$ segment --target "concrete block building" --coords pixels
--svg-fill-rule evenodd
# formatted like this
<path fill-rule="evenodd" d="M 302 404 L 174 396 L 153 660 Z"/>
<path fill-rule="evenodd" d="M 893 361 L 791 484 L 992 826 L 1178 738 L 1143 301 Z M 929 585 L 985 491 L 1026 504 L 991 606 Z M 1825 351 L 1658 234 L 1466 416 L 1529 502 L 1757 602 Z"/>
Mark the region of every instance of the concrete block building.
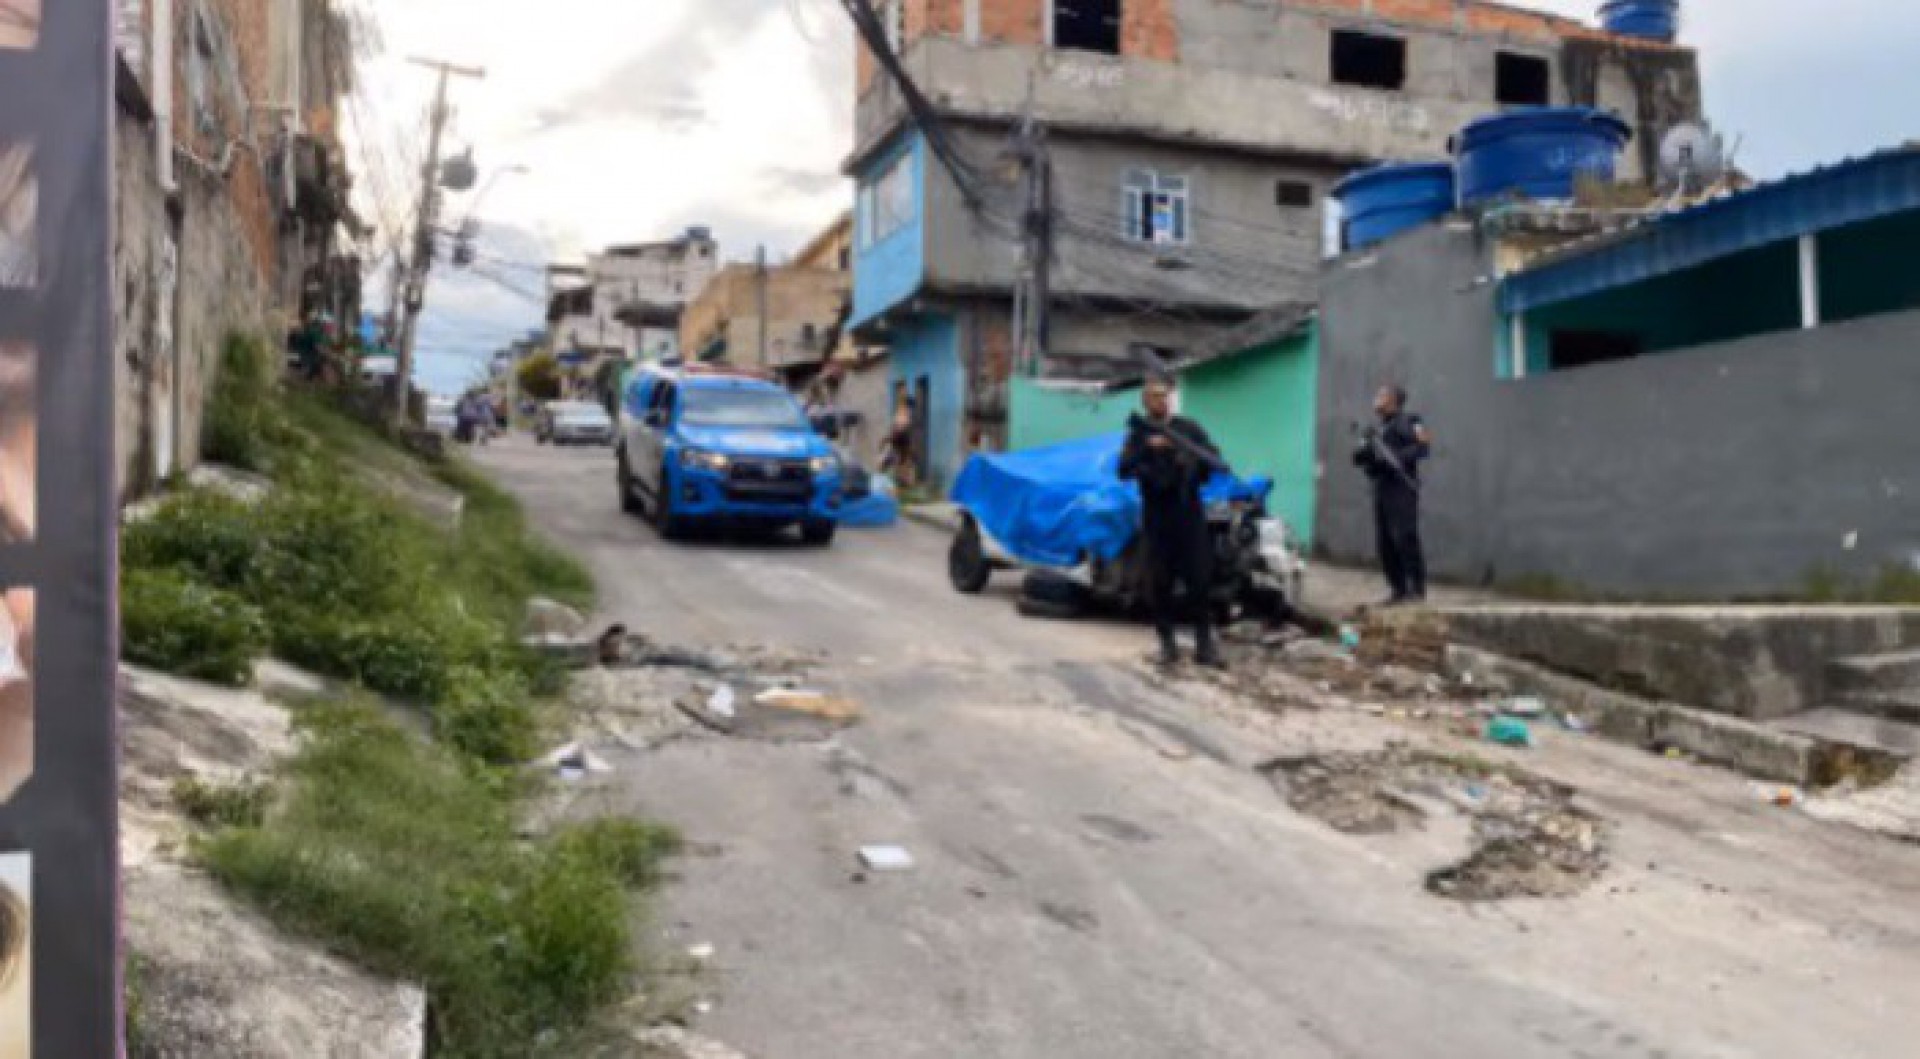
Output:
<path fill-rule="evenodd" d="M 1046 132 L 1054 185 L 1051 329 L 1040 373 L 1098 377 L 1147 348 L 1169 360 L 1270 305 L 1314 298 L 1327 225 L 1326 192 L 1344 174 L 1379 161 L 1444 159 L 1450 137 L 1469 121 L 1505 106 L 1582 102 L 1617 110 L 1646 145 L 1701 111 L 1695 54 L 1672 44 L 1612 35 L 1580 22 L 1472 0 L 889 0 L 877 5 L 902 66 L 941 115 L 947 137 L 982 179 L 971 203 L 912 118 L 899 89 L 864 49 L 859 58 L 856 144 L 845 168 L 858 182 L 852 325 L 862 338 L 891 346 L 896 382 L 916 398 L 928 471 L 936 482 L 949 481 L 969 446 L 1005 444 L 1013 359 L 1012 302 L 1020 277 L 1023 195 L 1007 164 L 1010 134 L 1029 114 Z M 1649 150 L 1637 149 L 1624 165 L 1629 177 L 1651 170 Z"/>
<path fill-rule="evenodd" d="M 705 289 L 720 267 L 718 246 L 707 227 L 693 226 L 676 238 L 648 243 L 615 245 L 589 256 L 584 265 L 550 265 L 547 278 L 549 347 L 583 381 L 592 381 L 603 364 L 661 360 L 681 356 L 680 332 L 683 309 Z"/>
<path fill-rule="evenodd" d="M 1455 215 L 1329 263 L 1320 304 L 1318 545 L 1337 558 L 1365 560 L 1374 554 L 1368 485 L 1346 460 L 1375 386 L 1404 383 L 1437 438 L 1424 493 L 1430 565 L 1439 576 L 1475 584 L 1625 598 L 1776 598 L 1911 580 L 1920 569 L 1920 431 L 1913 428 L 1912 399 L 1920 388 L 1920 274 L 1906 264 L 1920 228 L 1920 149 L 1906 147 L 1832 165 L 1652 216 L 1635 216 L 1506 268 L 1517 234 L 1495 219 Z"/>

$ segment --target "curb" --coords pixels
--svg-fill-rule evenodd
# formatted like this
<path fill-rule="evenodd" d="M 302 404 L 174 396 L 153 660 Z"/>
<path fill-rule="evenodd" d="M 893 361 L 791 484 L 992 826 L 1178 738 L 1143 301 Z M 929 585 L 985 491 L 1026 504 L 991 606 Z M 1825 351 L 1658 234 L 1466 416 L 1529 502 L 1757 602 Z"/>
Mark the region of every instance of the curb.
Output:
<path fill-rule="evenodd" d="M 1709 763 L 1727 767 L 1758 779 L 1812 787 L 1828 786 L 1857 768 L 1873 766 L 1871 759 L 1883 753 L 1845 743 L 1774 729 L 1751 721 L 1669 702 L 1651 700 L 1603 688 L 1532 664 L 1475 648 L 1451 645 L 1446 649 L 1446 670 L 1455 677 L 1472 674 L 1479 686 L 1505 684 L 1510 691 L 1541 696 L 1554 704 L 1553 709 L 1580 715 L 1592 732 L 1613 741 L 1645 749 L 1674 747 Z"/>
<path fill-rule="evenodd" d="M 952 504 L 936 503 L 903 506 L 902 515 L 906 520 L 949 534 L 957 532 L 961 524 L 959 509 Z"/>

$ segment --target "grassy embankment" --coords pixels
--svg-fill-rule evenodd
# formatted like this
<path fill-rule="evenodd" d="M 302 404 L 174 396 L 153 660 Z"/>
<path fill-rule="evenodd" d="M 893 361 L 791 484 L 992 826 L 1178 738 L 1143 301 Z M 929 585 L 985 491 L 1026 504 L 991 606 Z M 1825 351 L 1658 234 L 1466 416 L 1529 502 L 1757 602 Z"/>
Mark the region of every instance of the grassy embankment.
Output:
<path fill-rule="evenodd" d="M 513 499 L 457 462 L 431 464 L 414 458 L 316 396 L 276 391 L 270 350 L 240 340 L 230 344 L 208 429 L 209 456 L 271 477 L 273 490 L 253 504 L 205 490 L 181 491 L 123 537 L 124 652 L 131 661 L 218 682 L 243 685 L 266 652 L 366 690 L 295 706 L 302 748 L 265 786 L 220 790 L 194 784 L 179 791 L 183 807 L 205 826 L 196 852 L 220 880 L 293 930 L 315 937 L 378 972 L 422 983 L 430 992 L 436 1055 L 481 1057 L 553 1054 L 631 984 L 632 898 L 657 881 L 660 863 L 678 844 L 669 830 L 632 821 L 603 820 L 531 841 L 518 837 L 522 808 L 538 784 L 519 766 L 535 752 L 560 674 L 521 649 L 516 640 L 527 599 L 536 594 L 584 604 L 593 588 L 582 567 L 530 534 Z M 441 483 L 465 499 L 457 529 L 437 525 L 369 480 Z M 427 724 L 412 723 L 370 692 L 419 712 Z"/>

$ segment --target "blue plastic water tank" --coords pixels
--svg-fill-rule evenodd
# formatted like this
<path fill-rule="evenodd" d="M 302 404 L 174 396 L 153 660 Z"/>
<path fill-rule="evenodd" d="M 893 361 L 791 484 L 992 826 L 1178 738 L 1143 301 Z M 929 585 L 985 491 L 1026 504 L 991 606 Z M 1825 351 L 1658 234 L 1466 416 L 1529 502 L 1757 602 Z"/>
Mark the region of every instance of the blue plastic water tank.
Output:
<path fill-rule="evenodd" d="M 1461 205 L 1472 205 L 1511 193 L 1542 201 L 1572 200 L 1577 179 L 1582 173 L 1607 182 L 1613 179 L 1619 153 L 1632 133 L 1628 125 L 1616 116 L 1588 107 L 1529 107 L 1483 118 L 1468 125 L 1456 138 L 1457 178 Z"/>
<path fill-rule="evenodd" d="M 1679 18 L 1679 0 L 1609 0 L 1600 8 L 1600 19 L 1604 28 L 1613 33 L 1670 42 L 1677 38 Z"/>
<path fill-rule="evenodd" d="M 1340 203 L 1346 224 L 1346 246 L 1350 249 L 1376 244 L 1402 231 L 1447 214 L 1454 208 L 1456 199 L 1454 167 L 1447 163 L 1404 163 L 1379 166 L 1350 175 L 1335 186 L 1332 193 Z"/>

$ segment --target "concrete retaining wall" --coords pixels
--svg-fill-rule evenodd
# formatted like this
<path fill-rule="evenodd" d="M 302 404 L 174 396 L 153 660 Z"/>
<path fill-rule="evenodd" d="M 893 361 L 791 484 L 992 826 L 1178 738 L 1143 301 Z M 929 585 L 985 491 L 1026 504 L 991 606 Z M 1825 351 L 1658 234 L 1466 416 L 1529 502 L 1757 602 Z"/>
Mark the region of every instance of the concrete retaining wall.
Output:
<path fill-rule="evenodd" d="M 1828 664 L 1838 657 L 1891 651 L 1920 643 L 1920 608 L 1490 607 L 1446 609 L 1451 640 L 1539 664 L 1623 692 L 1682 703 L 1718 713 L 1755 720 L 1775 719 L 1828 705 Z"/>

